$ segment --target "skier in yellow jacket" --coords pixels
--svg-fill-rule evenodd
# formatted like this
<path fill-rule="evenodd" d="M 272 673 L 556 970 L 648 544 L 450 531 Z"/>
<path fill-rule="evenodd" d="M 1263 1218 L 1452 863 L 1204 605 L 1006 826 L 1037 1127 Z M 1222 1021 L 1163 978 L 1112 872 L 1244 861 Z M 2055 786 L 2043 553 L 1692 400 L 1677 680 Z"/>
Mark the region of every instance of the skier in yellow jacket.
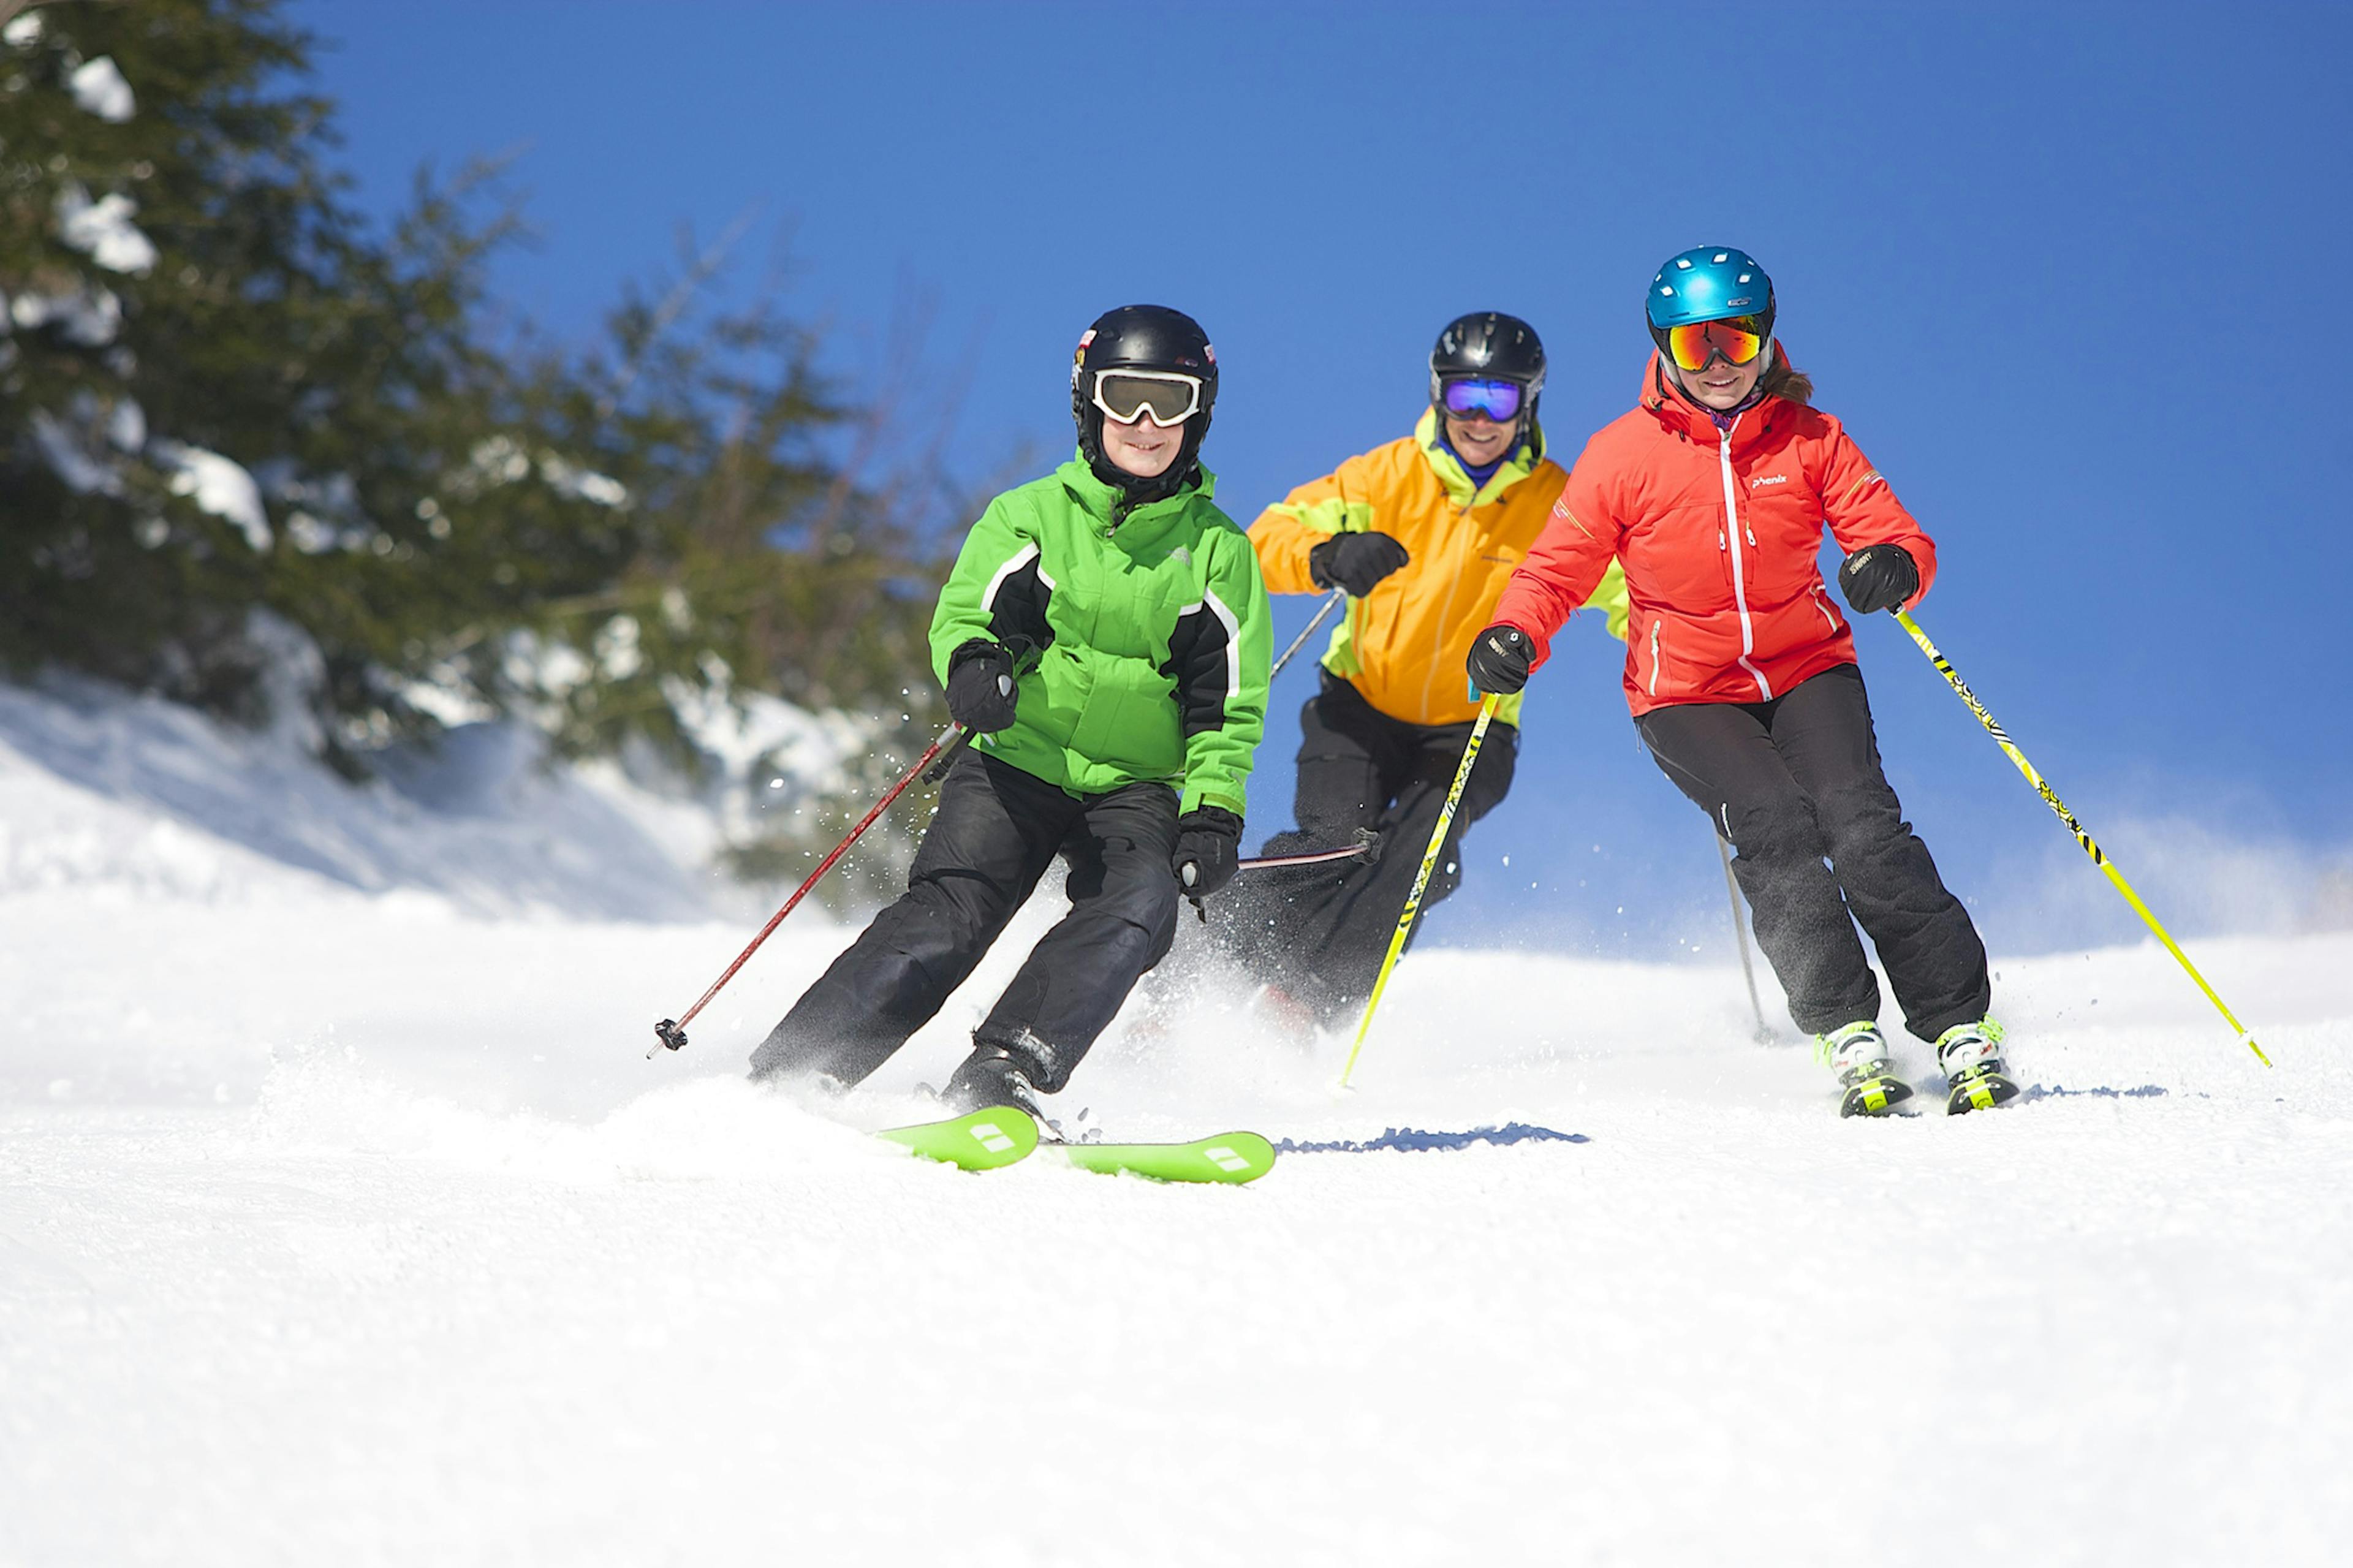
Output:
<path fill-rule="evenodd" d="M 1346 611 L 1322 661 L 1321 689 L 1304 707 L 1295 797 L 1298 829 L 1268 842 L 1264 854 L 1345 846 L 1360 827 L 1378 833 L 1384 853 L 1375 859 L 1264 872 L 1219 910 L 1220 944 L 1269 987 L 1263 1002 L 1289 1022 L 1333 1022 L 1369 993 L 1478 711 L 1461 672 L 1472 636 L 1487 623 L 1508 579 L 1542 531 L 1567 476 L 1548 459 L 1536 410 L 1546 366 L 1538 334 L 1520 319 L 1491 310 L 1461 316 L 1445 328 L 1430 358 L 1430 401 L 1412 435 L 1352 458 L 1266 510 L 1249 531 L 1270 594 L 1345 591 Z M 1445 899 L 1460 884 L 1460 837 L 1507 795 L 1515 767 L 1519 700 L 1504 699 L 1468 783 L 1423 910 Z M 1590 600 L 1622 639 L 1628 613 L 1623 579 L 1614 562 Z"/>

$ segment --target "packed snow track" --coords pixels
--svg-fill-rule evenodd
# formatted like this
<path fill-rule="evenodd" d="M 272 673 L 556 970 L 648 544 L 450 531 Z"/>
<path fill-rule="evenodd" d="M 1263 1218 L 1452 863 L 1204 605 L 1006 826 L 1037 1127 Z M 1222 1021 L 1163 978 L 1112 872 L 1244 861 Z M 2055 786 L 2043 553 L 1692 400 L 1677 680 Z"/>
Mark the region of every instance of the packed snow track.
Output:
<path fill-rule="evenodd" d="M 80 799 L 14 752 L 0 752 L 0 930 L 13 1042 L 0 1057 L 0 1564 L 410 1563 L 2327 1563 L 2353 1528 L 2353 933 L 2200 940 L 2196 954 L 2279 1065 L 2265 1070 L 2156 946 L 1996 961 L 2023 1101 L 1994 1114 L 1841 1122 L 1827 1074 L 1796 1044 L 1755 1045 L 1736 970 L 1426 949 L 1403 965 L 1348 1095 L 1332 1089 L 1345 1039 L 1302 1049 L 1212 994 L 1153 977 L 1063 1100 L 1113 1138 L 1187 1137 L 1240 1125 L 1305 1143 L 1518 1122 L 1587 1140 L 1289 1156 L 1250 1188 L 1161 1186 L 1030 1162 L 976 1175 L 910 1160 L 862 1131 L 916 1118 L 1042 910 L 872 1085 L 818 1107 L 744 1082 L 747 1050 L 849 932 L 799 915 L 696 1025 L 687 1051 L 647 1060 L 652 1022 L 693 998 L 744 939 L 742 921 L 649 924 L 470 907 L 442 891 L 368 890 L 168 823 L 132 799 Z M 327 844 L 291 807 L 270 829 Z"/>

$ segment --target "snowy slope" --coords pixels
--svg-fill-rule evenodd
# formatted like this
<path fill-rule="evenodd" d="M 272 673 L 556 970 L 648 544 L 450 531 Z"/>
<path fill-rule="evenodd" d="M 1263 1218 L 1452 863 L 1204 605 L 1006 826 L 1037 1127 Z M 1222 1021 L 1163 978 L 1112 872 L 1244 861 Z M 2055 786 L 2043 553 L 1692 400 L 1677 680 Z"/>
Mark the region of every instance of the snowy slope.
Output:
<path fill-rule="evenodd" d="M 1399 974 L 1350 1096 L 1330 1089 L 1343 1041 L 1303 1053 L 1199 987 L 1138 1000 L 1065 1098 L 1121 1136 L 1246 1125 L 1305 1142 L 1521 1121 L 1587 1139 L 1422 1152 L 1293 1154 L 1252 1189 L 1162 1188 L 1030 1164 L 976 1177 L 908 1162 L 854 1131 L 912 1117 L 1011 963 L 999 956 L 878 1080 L 838 1106 L 807 1108 L 741 1081 L 743 1054 L 849 932 L 799 914 L 671 1058 L 645 1060 L 653 1019 L 683 1007 L 743 942 L 742 921 L 653 923 L 557 915 L 563 897 L 497 907 L 457 869 L 512 855 L 584 898 L 541 830 L 639 888 L 664 885 L 615 816 L 578 827 L 424 815 L 397 833 L 299 770 L 198 801 L 226 737 L 195 723 L 181 747 L 76 745 L 72 707 L 0 690 L 0 989 L 16 1029 L 0 1063 L 0 1563 L 2323 1563 L 2352 1525 L 2353 1377 L 2340 1352 L 2353 1277 L 2353 933 L 2200 942 L 2196 955 L 2279 1063 L 2263 1069 L 2153 945 L 1999 963 L 2027 1103 L 1993 1116 L 1841 1123 L 1806 1052 L 1751 1045 L 1736 971 L 1494 952 L 1419 953 Z"/>

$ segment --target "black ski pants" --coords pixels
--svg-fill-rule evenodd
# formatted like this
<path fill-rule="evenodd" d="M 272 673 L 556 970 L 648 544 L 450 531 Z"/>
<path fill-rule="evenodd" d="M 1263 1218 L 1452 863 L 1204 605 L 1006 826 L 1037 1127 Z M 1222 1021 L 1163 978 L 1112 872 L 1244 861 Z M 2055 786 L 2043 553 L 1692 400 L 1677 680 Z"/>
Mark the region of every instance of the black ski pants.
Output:
<path fill-rule="evenodd" d="M 1015 1053 L 1038 1089 L 1056 1092 L 1117 1012 L 1138 978 L 1166 954 L 1174 937 L 1179 894 L 1171 866 L 1179 797 L 1166 784 L 1145 783 L 1080 798 L 998 760 L 972 751 L 957 762 L 942 786 L 937 810 L 910 870 L 908 892 L 881 912 L 797 1002 L 753 1055 L 754 1078 L 822 1076 L 851 1086 L 873 1072 L 944 1005 L 1029 896 L 1058 854 L 1069 860 L 1070 912 L 1041 939 L 974 1036 Z"/>
<path fill-rule="evenodd" d="M 1467 744 L 1472 724 L 1419 725 L 1394 719 L 1372 707 L 1350 683 L 1325 671 L 1319 692 L 1303 709 L 1294 806 L 1299 829 L 1270 838 L 1261 853 L 1273 855 L 1345 846 L 1361 827 L 1379 834 L 1379 858 L 1250 873 L 1210 908 L 1221 945 L 1261 980 L 1279 986 L 1332 1020 L 1368 996 Z M 1448 898 L 1461 884 L 1460 844 L 1468 828 L 1506 797 L 1514 776 L 1519 736 L 1515 726 L 1493 722 L 1489 729 L 1423 899 L 1422 911 Z"/>
<path fill-rule="evenodd" d="M 1784 988 L 1796 1026 L 1812 1035 L 1877 1016 L 1882 997 L 1854 929 L 1858 921 L 1879 953 L 1913 1034 L 1932 1042 L 1947 1027 L 1984 1016 L 1991 999 L 1985 949 L 1966 910 L 1942 882 L 1929 852 L 1903 817 L 1900 802 L 1885 780 L 1860 669 L 1842 664 L 1767 702 L 1678 705 L 1655 709 L 1636 722 L 1657 763 L 1735 846 L 1735 875 L 1750 906 L 1756 937 Z"/>

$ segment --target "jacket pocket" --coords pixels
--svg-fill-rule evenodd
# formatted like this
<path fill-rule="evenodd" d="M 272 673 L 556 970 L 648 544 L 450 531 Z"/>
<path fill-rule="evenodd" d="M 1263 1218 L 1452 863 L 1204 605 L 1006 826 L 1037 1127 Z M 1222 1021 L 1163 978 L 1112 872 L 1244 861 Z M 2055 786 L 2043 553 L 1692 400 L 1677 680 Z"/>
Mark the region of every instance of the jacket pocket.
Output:
<path fill-rule="evenodd" d="M 1166 778 L 1179 773 L 1185 761 L 1174 684 L 1146 659 L 1098 654 L 1092 662 L 1091 691 L 1066 744 L 1086 762 L 1129 779 Z"/>
<path fill-rule="evenodd" d="M 1826 590 L 1818 579 L 1812 585 L 1811 592 L 1831 634 L 1834 636 L 1841 628 L 1842 623 L 1837 615 Z"/>

